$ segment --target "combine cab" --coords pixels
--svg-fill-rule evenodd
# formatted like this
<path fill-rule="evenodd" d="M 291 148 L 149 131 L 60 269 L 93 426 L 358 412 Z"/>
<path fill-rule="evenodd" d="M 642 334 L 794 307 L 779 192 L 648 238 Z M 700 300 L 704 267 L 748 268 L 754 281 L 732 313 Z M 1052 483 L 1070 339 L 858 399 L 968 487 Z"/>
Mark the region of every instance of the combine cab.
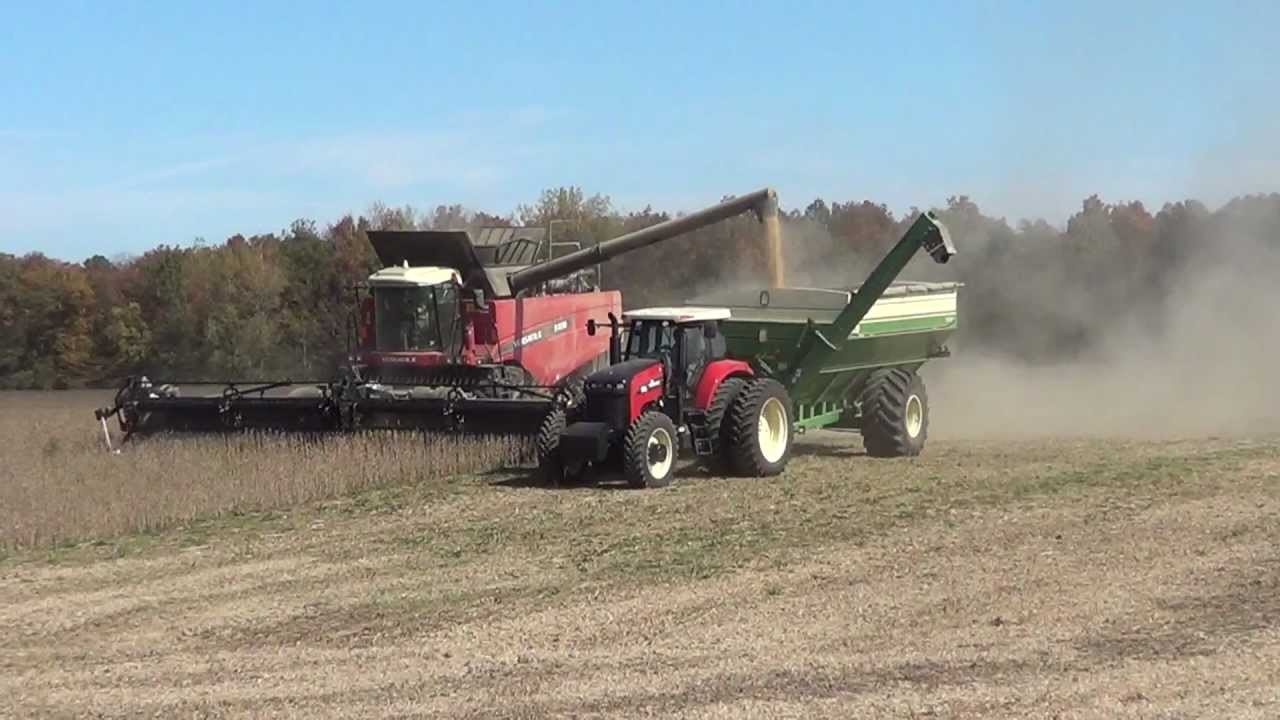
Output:
<path fill-rule="evenodd" d="M 520 395 L 518 388 L 547 388 L 563 386 L 604 360 L 605 343 L 584 334 L 586 318 L 618 309 L 622 300 L 618 291 L 601 291 L 581 271 L 531 287 L 519 298 L 511 289 L 509 277 L 538 264 L 544 241 L 542 231 L 525 228 L 493 228 L 482 230 L 476 244 L 466 231 L 370 231 L 370 241 L 385 267 L 367 280 L 369 295 L 362 299 L 358 334 L 360 341 L 353 365 L 363 380 L 429 394 L 434 390 L 461 388 L 489 396 Z"/>

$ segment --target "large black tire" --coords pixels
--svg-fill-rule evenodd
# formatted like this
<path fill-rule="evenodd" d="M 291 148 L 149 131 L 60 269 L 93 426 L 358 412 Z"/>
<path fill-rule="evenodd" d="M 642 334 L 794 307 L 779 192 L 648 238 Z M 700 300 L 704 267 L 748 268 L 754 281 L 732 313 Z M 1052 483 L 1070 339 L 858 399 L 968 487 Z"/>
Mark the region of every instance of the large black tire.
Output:
<path fill-rule="evenodd" d="M 708 407 L 705 419 L 705 427 L 707 435 L 713 446 L 712 453 L 703 457 L 702 464 L 713 473 L 727 474 L 733 471 L 728 452 L 729 440 L 728 426 L 724 421 L 730 407 L 747 383 L 747 378 L 731 377 L 722 381 Z"/>
<path fill-rule="evenodd" d="M 786 390 L 778 381 L 768 378 L 750 380 L 731 404 L 727 420 L 729 441 L 727 451 L 732 469 L 736 475 L 751 477 L 763 477 L 781 474 L 788 462 L 794 435 L 792 424 L 792 402 Z M 760 426 L 762 414 L 770 429 L 762 435 Z"/>
<path fill-rule="evenodd" d="M 585 379 L 581 377 L 563 379 L 561 386 L 561 390 L 566 398 L 572 411 L 577 411 L 581 409 L 586 399 L 584 386 L 585 384 Z"/>
<path fill-rule="evenodd" d="M 560 438 L 567 425 L 566 410 L 557 406 L 546 415 L 539 428 L 535 441 L 538 477 L 543 483 L 553 486 L 559 486 L 580 481 L 583 473 L 581 468 L 567 469 L 559 450 Z"/>
<path fill-rule="evenodd" d="M 658 488 L 668 486 L 673 478 L 678 455 L 679 441 L 675 425 L 669 417 L 660 411 L 649 411 L 644 413 L 633 422 L 626 435 L 623 447 L 623 475 L 632 488 Z"/>
<path fill-rule="evenodd" d="M 888 368 L 873 371 L 860 394 L 861 420 L 861 432 L 867 455 L 875 457 L 899 457 L 920 455 L 928 435 L 928 399 L 923 379 L 913 371 L 900 368 Z"/>

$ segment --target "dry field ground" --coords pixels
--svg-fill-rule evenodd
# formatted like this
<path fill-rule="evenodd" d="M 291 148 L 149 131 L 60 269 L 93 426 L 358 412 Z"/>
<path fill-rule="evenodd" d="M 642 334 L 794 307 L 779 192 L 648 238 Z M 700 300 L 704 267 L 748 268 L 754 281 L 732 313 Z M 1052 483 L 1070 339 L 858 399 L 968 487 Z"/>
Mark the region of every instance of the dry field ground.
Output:
<path fill-rule="evenodd" d="M 689 471 L 677 486 L 661 491 L 533 488 L 507 471 L 448 477 L 383 458 L 392 479 L 332 466 L 359 461 L 279 447 L 217 451 L 213 470 L 155 467 L 169 460 L 197 462 L 200 448 L 141 450 L 110 458 L 93 453 L 91 401 L 2 395 L 0 522 L 14 523 L 18 499 L 41 531 L 4 529 L 0 562 L 0 717 L 710 717 L 1277 718 L 1280 707 L 1280 435 L 1150 439 L 936 439 L 918 460 L 877 461 L 862 456 L 856 436 L 815 433 L 802 441 L 786 477 L 763 481 L 717 479 Z M 204 487 L 200 510 L 184 511 L 164 483 L 190 491 L 221 480 L 236 484 L 234 494 Z M 57 507 L 98 528 L 81 540 L 44 507 Z M 137 487 L 124 487 L 123 463 L 143 465 Z M 19 401 L 29 413 L 21 423 L 11 419 Z M 52 447 L 39 433 L 65 433 Z"/>

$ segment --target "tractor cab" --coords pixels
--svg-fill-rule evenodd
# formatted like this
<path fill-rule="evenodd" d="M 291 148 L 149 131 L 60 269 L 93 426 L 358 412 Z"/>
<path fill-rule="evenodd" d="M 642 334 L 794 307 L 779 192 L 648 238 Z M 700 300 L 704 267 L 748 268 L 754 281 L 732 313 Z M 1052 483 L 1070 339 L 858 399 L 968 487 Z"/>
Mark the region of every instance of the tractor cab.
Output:
<path fill-rule="evenodd" d="M 646 359 L 662 362 L 667 376 L 667 399 L 678 406 L 691 401 L 701 375 L 712 362 L 726 357 L 726 342 L 720 331 L 719 322 L 730 317 L 730 310 L 722 308 L 697 308 L 659 307 L 641 309 L 624 313 L 624 321 L 627 326 L 627 340 L 623 356 L 623 360 Z"/>

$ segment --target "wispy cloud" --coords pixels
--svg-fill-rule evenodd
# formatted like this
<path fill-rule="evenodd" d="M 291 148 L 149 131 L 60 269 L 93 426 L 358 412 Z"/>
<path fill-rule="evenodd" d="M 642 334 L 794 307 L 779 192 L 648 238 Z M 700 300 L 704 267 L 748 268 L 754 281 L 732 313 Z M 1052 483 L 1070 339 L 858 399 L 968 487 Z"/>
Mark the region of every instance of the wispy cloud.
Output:
<path fill-rule="evenodd" d="M 103 187 L 119 189 L 141 188 L 182 178 L 197 178 L 211 171 L 231 167 L 237 160 L 232 157 L 215 157 L 199 160 L 182 162 L 147 170 L 109 182 Z"/>
<path fill-rule="evenodd" d="M 362 209 L 374 200 L 422 202 L 436 197 L 460 201 L 503 194 L 516 176 L 528 176 L 530 165 L 549 167 L 567 151 L 563 141 L 551 141 L 546 130 L 558 112 L 531 105 L 498 115 L 443 118 L 432 126 L 389 130 L 365 129 L 282 138 L 267 136 L 209 137 L 160 145 L 114 147 L 93 157 L 45 144 L 15 154 L 9 171 L 15 179 L 0 186 L 0 246 L 26 243 L 26 247 L 74 242 L 88 253 L 147 247 L 159 242 L 184 242 L 195 236 L 215 238 L 224 232 L 263 232 L 282 227 L 296 217 L 317 217 Z M 6 131 L 0 138 L 20 136 L 16 131 Z M 39 182 L 19 182 L 23 177 L 38 178 Z"/>

